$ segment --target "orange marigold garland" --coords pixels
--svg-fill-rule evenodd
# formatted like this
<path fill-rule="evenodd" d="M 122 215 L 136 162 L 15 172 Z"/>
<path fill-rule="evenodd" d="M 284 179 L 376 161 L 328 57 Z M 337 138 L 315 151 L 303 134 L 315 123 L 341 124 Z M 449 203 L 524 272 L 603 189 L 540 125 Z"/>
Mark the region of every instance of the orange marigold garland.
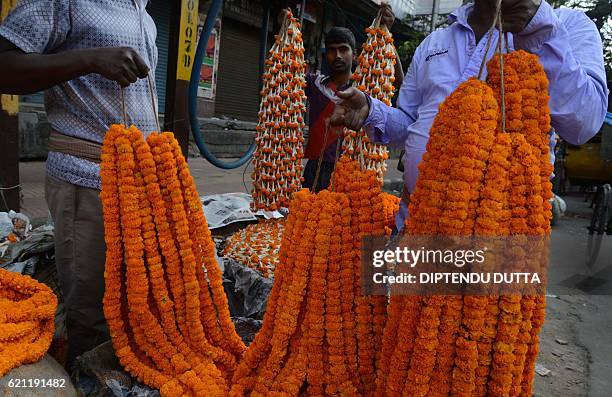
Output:
<path fill-rule="evenodd" d="M 380 100 L 390 106 L 394 94 L 395 68 L 397 57 L 392 35 L 384 24 L 381 24 L 381 17 L 379 13 L 371 26 L 366 29 L 367 38 L 362 47 L 362 51 L 358 58 L 358 66 L 353 76 L 353 85 L 362 91 Z M 349 157 L 358 161 L 363 170 L 374 170 L 381 184 L 386 168 L 386 161 L 388 157 L 388 149 L 383 145 L 371 143 L 364 130 L 356 131 L 346 129 L 343 145 L 343 152 Z"/>
<path fill-rule="evenodd" d="M 208 287 L 217 315 L 217 323 L 212 319 L 205 324 L 214 324 L 218 323 L 218 327 L 225 336 L 217 342 L 221 348 L 229 351 L 239 358 L 243 354 L 246 348 L 241 338 L 235 331 L 230 315 L 228 303 L 223 284 L 222 274 L 215 257 L 215 245 L 202 210 L 195 182 L 190 174 L 186 159 L 182 156 L 180 146 L 172 133 L 167 132 L 163 134 L 170 146 L 177 161 L 179 179 L 183 188 L 185 208 L 190 226 L 190 233 L 193 243 L 194 251 L 197 255 L 197 260 L 204 262 L 204 269 L 200 266 L 196 268 L 199 284 Z M 200 289 L 208 289 L 204 287 Z"/>
<path fill-rule="evenodd" d="M 54 332 L 54 319 L 57 307 L 57 298 L 50 288 L 28 276 L 0 269 L 0 291 L 4 291 L 0 297 L 0 378 L 11 370 L 22 365 L 35 363 L 41 359 L 49 348 Z"/>
<path fill-rule="evenodd" d="M 264 277 L 271 278 L 274 276 L 274 271 L 279 262 L 279 252 L 281 240 L 286 219 L 282 218 L 280 219 L 263 220 L 255 224 L 249 225 L 233 234 L 227 239 L 223 252 L 224 256 L 235 260 L 244 265 L 261 273 Z"/>
<path fill-rule="evenodd" d="M 309 395 L 372 395 L 375 387 L 377 346 L 382 337 L 386 313 L 386 297 L 376 298 L 360 296 L 360 267 L 358 250 L 361 245 L 360 237 L 368 235 L 384 235 L 386 223 L 383 198 L 374 172 L 363 173 L 357 163 L 345 158 L 339 161 L 337 177 L 331 191 L 324 190 L 317 194 L 304 190 L 294 195 L 283 235 L 275 279 L 262 328 L 248 349 L 234 376 L 234 383 L 231 390 L 231 396 L 256 395 L 283 395 L 296 396 L 303 392 Z"/>
<path fill-rule="evenodd" d="M 350 362 L 352 369 L 356 366 L 359 377 L 356 381 L 359 392 L 364 395 L 372 395 L 375 390 L 377 367 L 377 363 L 382 351 L 378 348 L 382 343 L 384 328 L 387 318 L 387 298 L 383 296 L 364 296 L 361 291 L 360 277 L 361 273 L 361 249 L 362 237 L 383 236 L 388 233 L 389 229 L 386 225 L 389 219 L 385 217 L 384 205 L 385 200 L 384 195 L 380 190 L 380 185 L 375 172 L 371 170 L 363 173 L 359 164 L 347 156 L 341 156 L 334 177 L 335 187 L 338 192 L 346 193 L 350 203 L 353 254 L 352 258 L 354 298 L 353 306 L 354 314 L 355 330 L 357 338 L 355 347 L 352 341 L 347 341 L 348 346 L 351 350 L 356 348 L 357 356 L 356 363 Z M 349 360 L 353 360 L 347 352 Z"/>
<path fill-rule="evenodd" d="M 520 124 L 512 138 L 515 149 L 514 157 L 524 159 L 519 163 L 524 165 L 524 175 L 520 181 L 523 185 L 514 203 L 519 205 L 518 215 L 525 216 L 522 220 L 511 223 L 512 233 L 545 237 L 542 242 L 541 257 L 527 256 L 527 260 L 523 261 L 528 271 L 544 271 L 548 258 L 548 250 L 546 239 L 550 232 L 551 206 L 549 200 L 552 196 L 552 186 L 550 180 L 552 169 L 549 152 L 550 117 L 548 105 L 548 81 L 545 73 L 536 56 L 522 51 L 516 51 L 504 56 L 504 71 L 516 76 L 514 90 L 520 92 L 520 103 L 516 104 L 517 111 L 520 115 Z M 512 384 L 510 388 L 510 396 L 531 395 L 535 364 L 538 348 L 538 336 L 545 317 L 545 296 L 521 296 L 521 318 L 518 326 L 519 332 L 514 348 L 514 362 Z M 500 77 L 498 72 L 499 56 L 491 60 L 489 83 L 494 89 L 499 90 Z"/>
<path fill-rule="evenodd" d="M 135 127 L 128 129 L 114 124 L 106 135 L 103 147 L 101 168 L 102 186 L 101 196 L 105 223 L 105 237 L 107 245 L 104 309 L 117 356 L 127 371 L 148 385 L 160 389 L 162 396 L 199 395 L 226 395 L 229 391 L 228 382 L 245 347 L 231 325 L 225 296 L 220 297 L 221 276 L 214 258 L 214 246 L 207 229 L 201 206 L 185 161 L 172 134 L 152 134 L 147 142 Z"/>
<path fill-rule="evenodd" d="M 431 131 L 426 153 L 419 167 L 420 176 L 411 198 L 406 231 L 415 235 L 459 235 L 508 236 L 513 239 L 506 254 L 506 261 L 516 264 L 515 269 L 544 270 L 545 257 L 530 258 L 526 251 L 529 236 L 546 237 L 549 231 L 550 166 L 548 152 L 549 121 L 545 75 L 535 56 L 520 52 L 505 55 L 504 95 L 500 95 L 499 55 L 489 63 L 489 87 L 474 79 L 462 84 L 442 104 Z M 545 299 L 540 296 L 514 295 L 466 296 L 462 298 L 446 296 L 418 297 L 393 296 L 389 308 L 389 317 L 383 341 L 377 388 L 377 395 L 477 396 L 492 395 L 507 396 L 530 395 L 539 333 L 544 320 Z M 499 121 L 499 104 L 504 97 L 506 131 Z"/>
<path fill-rule="evenodd" d="M 304 63 L 304 52 L 303 41 L 298 20 L 289 13 L 283 22 L 281 29 L 270 52 L 270 57 L 265 61 L 266 67 L 263 76 L 263 84 L 256 140 L 257 148 L 253 157 L 254 161 L 252 203 L 253 209 L 275 210 L 281 207 L 287 207 L 292 194 L 301 189 L 303 146 L 304 115 L 306 108 Z"/>
<path fill-rule="evenodd" d="M 176 381 L 151 366 L 143 360 L 143 354 L 131 338 L 124 305 L 125 299 L 125 271 L 123 267 L 123 243 L 120 218 L 119 187 L 118 178 L 118 154 L 115 144 L 115 140 L 125 133 L 124 128 L 114 124 L 106 134 L 101 155 L 101 169 L 102 189 L 100 195 L 103 209 L 106 249 L 105 282 L 105 292 L 103 300 L 104 313 L 109 327 L 115 352 L 119 360 L 128 372 L 147 384 L 157 388 L 164 387 L 167 395 L 181 395 L 183 388 Z"/>

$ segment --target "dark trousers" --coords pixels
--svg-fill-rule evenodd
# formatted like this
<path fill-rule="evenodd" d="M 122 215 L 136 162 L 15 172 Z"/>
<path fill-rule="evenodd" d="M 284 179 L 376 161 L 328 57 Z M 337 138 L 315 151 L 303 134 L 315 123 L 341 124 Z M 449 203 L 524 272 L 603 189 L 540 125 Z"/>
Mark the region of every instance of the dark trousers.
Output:
<path fill-rule="evenodd" d="M 68 337 L 68 363 L 72 363 L 75 358 L 110 338 L 103 312 L 105 253 L 104 231 L 102 209 L 98 190 L 81 187 L 47 176 L 45 189 L 46 199 L 55 227 L 55 254 L 57 271 L 66 311 L 66 326 Z"/>
<path fill-rule="evenodd" d="M 322 161 L 320 170 L 318 178 L 316 182 L 316 192 L 320 191 L 327 188 L 330 184 L 331 176 L 334 170 L 334 163 L 330 162 Z M 305 166 L 303 176 L 304 176 L 304 180 L 302 184 L 303 188 L 311 189 L 314 184 L 319 160 L 308 160 Z"/>

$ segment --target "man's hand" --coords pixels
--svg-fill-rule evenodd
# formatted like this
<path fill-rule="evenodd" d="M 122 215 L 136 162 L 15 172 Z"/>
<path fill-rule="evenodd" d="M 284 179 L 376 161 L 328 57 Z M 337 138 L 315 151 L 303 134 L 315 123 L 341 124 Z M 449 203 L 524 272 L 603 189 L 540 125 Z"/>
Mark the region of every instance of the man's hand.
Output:
<path fill-rule="evenodd" d="M 279 13 L 277 20 L 279 26 L 282 25 L 283 22 L 287 17 L 291 11 L 290 8 L 283 8 Z"/>
<path fill-rule="evenodd" d="M 369 104 L 365 94 L 356 88 L 351 87 L 346 90 L 335 93 L 341 100 L 335 107 L 330 119 L 330 123 L 333 125 L 343 125 L 353 130 L 359 130 L 368 116 L 369 112 Z"/>
<path fill-rule="evenodd" d="M 87 50 L 87 54 L 84 58 L 88 64 L 89 73 L 97 73 L 110 80 L 115 81 L 124 87 L 136 82 L 138 78 L 145 78 L 149 72 L 149 68 L 141 57 L 134 49 L 127 47 L 119 47 L 115 48 L 99 48 Z"/>
<path fill-rule="evenodd" d="M 502 0 L 502 24 L 503 30 L 512 33 L 519 33 L 525 29 L 539 8 L 542 0 Z"/>
<path fill-rule="evenodd" d="M 386 2 L 382 2 L 380 3 L 381 15 L 381 19 L 382 21 L 387 27 L 390 30 L 395 20 L 395 15 L 390 4 Z"/>

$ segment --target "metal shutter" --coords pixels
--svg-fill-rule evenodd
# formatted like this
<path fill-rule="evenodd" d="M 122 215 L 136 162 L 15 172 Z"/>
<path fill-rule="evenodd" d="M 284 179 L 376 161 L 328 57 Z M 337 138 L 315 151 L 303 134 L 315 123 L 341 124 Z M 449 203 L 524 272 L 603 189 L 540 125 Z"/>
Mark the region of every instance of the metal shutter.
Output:
<path fill-rule="evenodd" d="M 156 68 L 156 73 L 155 77 L 159 104 L 159 112 L 163 114 L 165 110 L 166 88 L 166 80 L 168 61 L 168 52 L 170 32 L 170 21 L 172 9 L 172 4 L 168 1 L 158 1 L 150 1 L 146 10 L 156 23 L 157 33 L 156 43 L 158 50 L 158 60 Z"/>
<path fill-rule="evenodd" d="M 222 22 L 215 107 L 215 115 L 229 117 L 247 121 L 256 121 L 259 107 L 258 69 L 259 65 L 259 45 L 260 29 L 248 26 L 228 18 L 223 18 Z"/>

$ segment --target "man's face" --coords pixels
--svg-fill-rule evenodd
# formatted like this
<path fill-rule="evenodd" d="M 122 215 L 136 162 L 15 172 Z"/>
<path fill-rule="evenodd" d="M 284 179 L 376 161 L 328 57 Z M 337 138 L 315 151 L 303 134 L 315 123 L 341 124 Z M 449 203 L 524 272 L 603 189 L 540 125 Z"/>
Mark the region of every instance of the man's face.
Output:
<path fill-rule="evenodd" d="M 502 26 L 504 30 L 513 33 L 519 33 L 526 27 L 537 10 L 542 0 L 502 0 L 501 8 L 503 25 Z M 497 4 L 497 0 L 485 0 L 489 5 L 490 7 L 495 8 Z"/>
<path fill-rule="evenodd" d="M 343 73 L 350 70 L 352 64 L 353 58 L 353 52 L 350 46 L 346 43 L 341 43 L 339 44 L 331 44 L 327 46 L 326 51 L 326 59 L 332 73 Z"/>

